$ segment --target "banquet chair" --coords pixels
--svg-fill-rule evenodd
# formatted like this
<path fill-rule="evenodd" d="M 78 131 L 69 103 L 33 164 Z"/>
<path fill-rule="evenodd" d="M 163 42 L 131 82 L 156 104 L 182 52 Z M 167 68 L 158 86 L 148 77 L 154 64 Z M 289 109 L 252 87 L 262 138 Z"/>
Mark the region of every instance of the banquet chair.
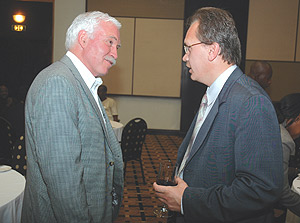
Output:
<path fill-rule="evenodd" d="M 141 157 L 142 152 L 142 148 L 144 143 L 147 131 L 147 125 L 145 121 L 141 118 L 135 118 L 128 122 L 125 126 L 122 132 L 121 143 L 124 165 L 124 178 L 125 178 L 127 162 L 132 160 L 139 161 L 144 185 L 145 183 L 145 179 L 144 174 Z"/>
<path fill-rule="evenodd" d="M 26 176 L 27 165 L 26 162 L 27 159 L 25 147 L 25 140 L 23 135 L 21 135 L 15 142 L 12 149 L 12 159 L 11 164 L 13 169 L 14 169 L 20 173 L 24 176 Z"/>
<path fill-rule="evenodd" d="M 5 118 L 1 117 L 0 118 L 0 165 L 6 164 L 4 165 L 10 165 L 11 159 L 11 151 L 13 146 L 14 138 L 14 132 L 10 123 Z"/>

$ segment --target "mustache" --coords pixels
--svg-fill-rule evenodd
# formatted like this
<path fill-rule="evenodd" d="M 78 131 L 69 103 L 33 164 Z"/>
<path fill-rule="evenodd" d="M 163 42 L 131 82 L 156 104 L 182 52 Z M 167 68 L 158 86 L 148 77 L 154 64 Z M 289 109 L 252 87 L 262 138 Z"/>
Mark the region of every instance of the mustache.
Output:
<path fill-rule="evenodd" d="M 112 63 L 112 65 L 113 67 L 116 63 L 116 59 L 111 56 L 107 56 L 104 58 Z"/>

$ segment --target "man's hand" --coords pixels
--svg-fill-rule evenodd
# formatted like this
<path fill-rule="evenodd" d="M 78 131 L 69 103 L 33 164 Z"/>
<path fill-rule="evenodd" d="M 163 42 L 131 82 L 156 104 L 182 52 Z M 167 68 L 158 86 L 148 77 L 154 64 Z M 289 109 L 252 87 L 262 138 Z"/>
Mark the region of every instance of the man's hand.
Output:
<path fill-rule="evenodd" d="M 155 193 L 159 200 L 167 205 L 169 210 L 179 212 L 181 211 L 181 201 L 184 191 L 188 186 L 183 180 L 178 177 L 177 176 L 175 180 L 177 184 L 177 186 L 162 186 L 158 185 L 155 181 L 153 184 L 153 189 L 154 189 L 156 193 Z"/>

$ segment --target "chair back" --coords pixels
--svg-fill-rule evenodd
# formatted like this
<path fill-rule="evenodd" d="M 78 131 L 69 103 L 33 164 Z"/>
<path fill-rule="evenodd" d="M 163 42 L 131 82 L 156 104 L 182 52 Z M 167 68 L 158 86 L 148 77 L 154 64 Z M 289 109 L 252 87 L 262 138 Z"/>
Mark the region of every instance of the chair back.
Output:
<path fill-rule="evenodd" d="M 143 143 L 144 143 L 147 132 L 147 125 L 145 121 L 141 118 L 135 118 L 128 122 L 125 126 L 122 132 L 121 145 L 123 156 L 124 163 L 125 162 L 132 160 L 140 160 L 142 151 Z"/>
<path fill-rule="evenodd" d="M 27 158 L 26 156 L 25 141 L 24 137 L 22 134 L 15 142 L 12 151 L 12 159 L 11 164 L 13 169 L 14 169 L 23 175 L 26 176 L 27 165 L 26 162 Z"/>
<path fill-rule="evenodd" d="M 5 118 L 1 117 L 0 118 L 0 165 L 7 164 L 5 165 L 10 165 L 11 159 L 11 151 L 13 146 L 14 140 L 14 133 L 11 125 Z"/>

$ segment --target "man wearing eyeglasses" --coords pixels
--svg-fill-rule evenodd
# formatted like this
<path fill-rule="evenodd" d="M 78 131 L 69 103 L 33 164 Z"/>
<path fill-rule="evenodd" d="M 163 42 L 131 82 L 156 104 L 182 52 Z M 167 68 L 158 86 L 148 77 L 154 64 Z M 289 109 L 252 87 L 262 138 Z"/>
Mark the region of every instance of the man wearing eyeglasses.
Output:
<path fill-rule="evenodd" d="M 67 32 L 65 45 L 68 53 L 60 60 L 54 63 L 40 72 L 33 82 L 27 95 L 25 112 L 26 124 L 27 177 L 22 214 L 22 222 L 34 223 L 89 222 L 110 223 L 117 218 L 123 194 L 123 163 L 121 150 L 105 111 L 97 94 L 97 89 L 102 83 L 101 76 L 106 75 L 108 71 L 115 63 L 118 56 L 117 50 L 120 46 L 120 32 L 121 24 L 114 18 L 104 13 L 96 11 L 84 13 L 76 17 Z"/>
<path fill-rule="evenodd" d="M 272 209 L 281 194 L 283 181 L 282 154 L 280 132 L 271 100 L 255 81 L 245 75 L 238 67 L 241 59 L 241 47 L 234 21 L 230 13 L 218 8 L 201 8 L 192 16 L 190 26 L 186 34 L 183 60 L 188 68 L 192 80 L 205 84 L 208 88 L 202 100 L 199 110 L 192 123 L 178 151 L 177 164 L 179 168 L 176 186 L 164 186 L 153 184 L 154 189 L 159 199 L 167 205 L 169 210 L 174 212 L 172 221 L 179 223 L 205 222 L 271 223 L 273 219 Z"/>

